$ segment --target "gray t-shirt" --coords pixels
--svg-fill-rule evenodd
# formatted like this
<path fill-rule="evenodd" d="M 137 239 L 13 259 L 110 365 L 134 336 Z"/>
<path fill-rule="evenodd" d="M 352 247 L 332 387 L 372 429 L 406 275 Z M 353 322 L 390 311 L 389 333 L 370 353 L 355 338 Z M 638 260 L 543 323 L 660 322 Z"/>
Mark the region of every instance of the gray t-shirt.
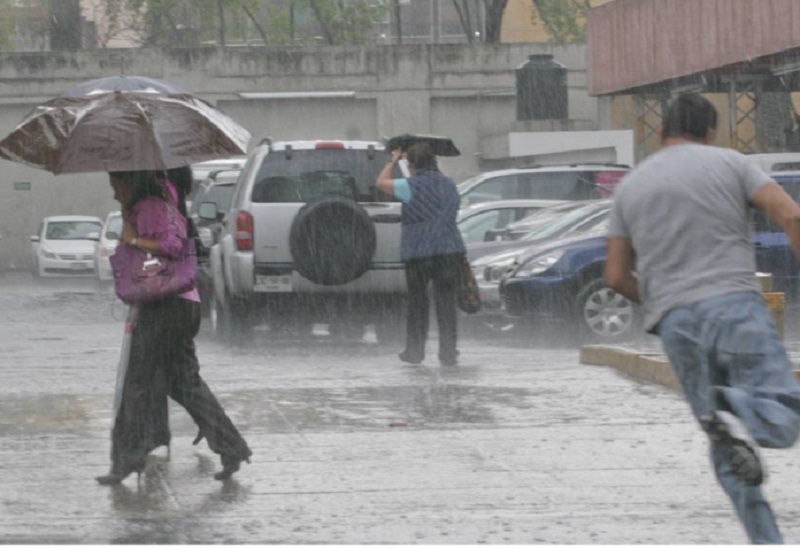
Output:
<path fill-rule="evenodd" d="M 644 328 L 651 332 L 665 314 L 673 309 L 732 292 L 761 290 L 755 274 L 755 257 L 748 211 L 749 199 L 765 184 L 772 180 L 755 163 L 736 151 L 698 144 L 682 144 L 666 148 L 641 162 L 617 187 L 610 217 L 608 235 L 630 239 L 635 252 L 639 294 L 645 309 Z"/>

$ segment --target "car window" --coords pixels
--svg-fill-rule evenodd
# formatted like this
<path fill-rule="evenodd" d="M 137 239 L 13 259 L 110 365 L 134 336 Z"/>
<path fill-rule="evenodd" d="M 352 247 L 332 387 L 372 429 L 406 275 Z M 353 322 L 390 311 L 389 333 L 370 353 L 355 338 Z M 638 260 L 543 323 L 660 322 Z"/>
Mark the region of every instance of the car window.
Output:
<path fill-rule="evenodd" d="M 521 186 L 524 198 L 539 199 L 582 200 L 601 198 L 592 172 L 580 171 L 543 171 L 526 173 L 521 175 L 523 181 Z"/>
<path fill-rule="evenodd" d="M 110 218 L 108 222 L 104 236 L 108 239 L 117 239 L 121 235 L 123 223 L 121 215 Z"/>
<path fill-rule="evenodd" d="M 228 211 L 235 186 L 233 185 L 212 185 L 203 198 L 203 202 L 213 202 L 217 205 L 217 210 L 221 212 Z"/>
<path fill-rule="evenodd" d="M 779 162 L 781 163 L 776 163 L 771 166 L 771 171 L 777 171 L 781 172 L 786 171 L 800 171 L 800 162 Z"/>
<path fill-rule="evenodd" d="M 397 202 L 397 199 L 377 190 L 375 184 L 378 175 L 390 157 L 389 153 L 382 151 L 323 149 L 313 150 L 293 150 L 289 156 L 280 151 L 267 155 L 258 172 L 251 196 L 252 201 L 258 203 L 273 203 L 306 202 L 327 197 L 342 197 L 364 202 Z M 397 167 L 392 177 L 403 178 L 402 174 Z"/>
<path fill-rule="evenodd" d="M 538 226 L 528 234 L 521 238 L 521 240 L 536 240 L 554 237 L 563 233 L 582 221 L 584 219 L 594 214 L 597 210 L 593 207 L 587 208 L 580 208 L 554 217 L 552 221 Z"/>
<path fill-rule="evenodd" d="M 486 211 L 475 215 L 459 223 L 459 229 L 465 243 L 483 242 L 487 232 L 492 229 L 501 228 L 505 227 L 513 218 L 514 209 L 510 208 L 505 208 Z"/>
<path fill-rule="evenodd" d="M 545 208 L 542 207 L 526 207 L 517 209 L 516 214 L 515 220 L 521 220 L 541 211 Z"/>
<path fill-rule="evenodd" d="M 87 239 L 90 234 L 96 234 L 101 233 L 102 225 L 98 223 L 86 221 L 57 221 L 55 222 L 48 222 L 46 230 L 46 239 L 53 240 L 76 240 Z"/>
<path fill-rule="evenodd" d="M 516 175 L 509 175 L 507 176 L 500 176 L 491 178 L 484 181 L 462 195 L 461 203 L 462 207 L 466 205 L 483 202 L 519 198 L 518 185 L 518 180 Z"/>

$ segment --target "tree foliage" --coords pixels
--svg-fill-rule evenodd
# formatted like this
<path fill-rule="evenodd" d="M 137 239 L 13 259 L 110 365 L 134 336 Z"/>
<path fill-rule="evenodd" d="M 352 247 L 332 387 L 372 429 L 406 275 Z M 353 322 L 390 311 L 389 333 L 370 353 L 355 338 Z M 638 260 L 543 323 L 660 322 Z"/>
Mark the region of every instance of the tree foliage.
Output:
<path fill-rule="evenodd" d="M 532 0 L 534 7 L 533 22 L 540 21 L 545 27 L 553 42 L 561 43 L 572 42 L 584 42 L 586 38 L 586 14 L 591 5 L 590 0 Z"/>

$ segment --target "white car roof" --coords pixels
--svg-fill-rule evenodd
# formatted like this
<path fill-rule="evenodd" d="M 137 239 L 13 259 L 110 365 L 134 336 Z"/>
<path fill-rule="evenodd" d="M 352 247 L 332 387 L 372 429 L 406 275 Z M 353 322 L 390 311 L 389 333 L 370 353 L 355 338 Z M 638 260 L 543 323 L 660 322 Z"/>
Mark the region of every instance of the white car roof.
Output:
<path fill-rule="evenodd" d="M 459 211 L 459 218 L 470 216 L 480 211 L 485 210 L 509 208 L 539 207 L 544 208 L 568 202 L 567 200 L 533 199 L 508 199 L 506 200 L 496 200 L 480 202 L 461 207 Z"/>
<path fill-rule="evenodd" d="M 371 146 L 378 150 L 384 150 L 384 144 L 377 141 L 347 140 L 335 139 L 322 139 L 319 140 L 276 141 L 268 145 L 271 150 L 285 150 L 287 145 L 299 150 L 311 150 L 316 148 L 318 144 L 325 143 L 342 143 L 346 149 L 366 150 Z"/>
<path fill-rule="evenodd" d="M 44 218 L 43 222 L 47 223 L 54 222 L 67 222 L 82 221 L 103 223 L 102 219 L 97 217 L 89 216 L 65 215 L 61 216 L 52 216 Z"/>
<path fill-rule="evenodd" d="M 590 171 L 630 171 L 630 167 L 625 165 L 603 164 L 571 164 L 567 165 L 547 165 L 517 168 L 513 168 L 484 172 L 468 178 L 459 184 L 462 184 L 468 181 L 480 182 L 488 178 L 523 173 L 538 172 L 536 173 L 553 172 Z"/>

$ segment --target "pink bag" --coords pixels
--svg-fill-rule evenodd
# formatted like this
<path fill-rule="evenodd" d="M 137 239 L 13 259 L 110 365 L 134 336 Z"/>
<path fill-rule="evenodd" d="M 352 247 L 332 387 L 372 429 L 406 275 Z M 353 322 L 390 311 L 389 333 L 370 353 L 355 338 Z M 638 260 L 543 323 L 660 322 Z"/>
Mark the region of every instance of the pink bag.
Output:
<path fill-rule="evenodd" d="M 118 253 L 111 257 L 112 266 L 114 270 L 116 294 L 122 301 L 128 304 L 137 303 L 146 303 L 181 294 L 194 289 L 195 277 L 180 276 L 175 260 L 165 256 L 155 256 L 134 248 L 129 248 L 124 251 L 128 256 L 125 261 L 125 268 L 118 268 L 115 262 L 123 262 L 122 253 Z"/>

